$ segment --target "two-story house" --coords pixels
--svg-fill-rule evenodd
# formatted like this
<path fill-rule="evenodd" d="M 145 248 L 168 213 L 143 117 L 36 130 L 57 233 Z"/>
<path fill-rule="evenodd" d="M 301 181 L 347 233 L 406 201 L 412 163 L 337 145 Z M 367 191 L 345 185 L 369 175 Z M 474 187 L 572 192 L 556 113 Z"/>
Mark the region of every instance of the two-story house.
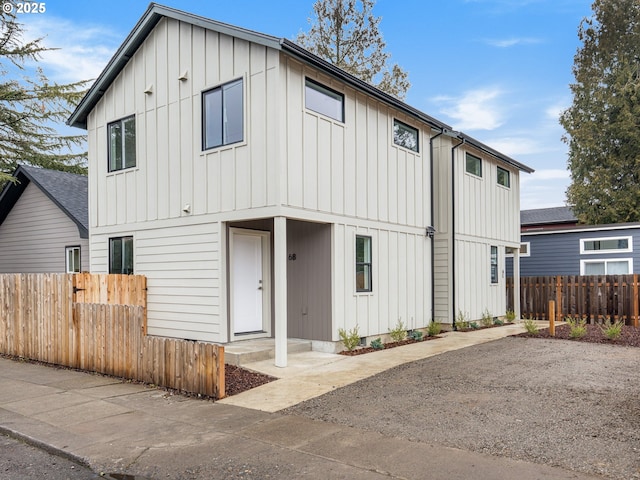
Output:
<path fill-rule="evenodd" d="M 452 323 L 452 292 L 459 292 L 453 304 L 472 313 L 488 308 L 496 315 L 504 314 L 504 278 L 493 271 L 503 267 L 505 247 L 519 246 L 519 171 L 529 169 L 465 135 L 450 132 L 452 128 L 340 70 L 288 40 L 257 33 L 152 3 L 70 118 L 68 124 L 88 129 L 89 149 L 90 264 L 92 272 L 139 273 L 148 277 L 148 328 L 149 334 L 224 343 L 259 337 L 276 337 L 276 365 L 286 365 L 286 337 L 312 339 L 316 348 L 331 348 L 338 339 L 338 329 L 358 327 L 363 338 L 386 333 L 401 320 L 409 329 L 426 327 L 435 316 L 437 320 Z M 465 298 L 463 278 L 484 282 L 472 299 Z M 468 174 L 469 157 L 481 164 Z M 442 264 L 434 283 L 434 262 Z M 478 308 L 466 302 L 481 301 Z"/>

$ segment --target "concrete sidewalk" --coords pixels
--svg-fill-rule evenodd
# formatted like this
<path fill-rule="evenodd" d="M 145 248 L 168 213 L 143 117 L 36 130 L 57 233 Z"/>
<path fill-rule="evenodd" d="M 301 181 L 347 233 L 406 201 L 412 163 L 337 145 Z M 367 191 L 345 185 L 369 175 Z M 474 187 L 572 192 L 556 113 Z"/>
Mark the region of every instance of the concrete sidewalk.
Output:
<path fill-rule="evenodd" d="M 440 479 L 590 479 L 599 478 L 560 469 L 385 436 L 352 428 L 269 412 L 331 389 L 366 377 L 399 364 L 454 349 L 485 342 L 517 332 L 518 326 L 472 332 L 447 334 L 444 338 L 358 357 L 320 357 L 314 363 L 306 354 L 304 359 L 290 358 L 290 366 L 279 372 L 284 378 L 249 392 L 215 403 L 185 397 L 103 376 L 47 367 L 0 358 L 0 432 L 22 439 L 90 465 L 96 472 L 125 473 L 141 478 L 210 479 L 316 478 L 349 479 L 369 478 Z M 265 370 L 271 367 L 254 365 Z"/>

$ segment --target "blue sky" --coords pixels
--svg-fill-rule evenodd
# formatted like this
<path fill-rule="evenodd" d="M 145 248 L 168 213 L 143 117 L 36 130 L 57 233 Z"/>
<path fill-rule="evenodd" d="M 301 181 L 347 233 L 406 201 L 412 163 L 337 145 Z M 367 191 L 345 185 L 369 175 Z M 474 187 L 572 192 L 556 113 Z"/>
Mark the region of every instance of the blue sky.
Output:
<path fill-rule="evenodd" d="M 571 104 L 569 85 L 572 81 L 573 58 L 579 45 L 577 30 L 581 19 L 591 15 L 590 0 L 378 0 L 373 12 L 382 18 L 380 26 L 393 61 L 408 71 L 412 86 L 406 98 L 407 103 L 535 169 L 535 174 L 521 176 L 521 209 L 563 206 L 570 177 L 566 167 L 567 147 L 560 139 L 564 132 L 558 121 L 559 113 Z M 53 80 L 67 82 L 96 77 L 146 9 L 149 2 L 134 0 L 88 1 L 66 0 L 46 0 L 46 13 L 18 15 L 29 37 L 45 36 L 44 45 L 60 49 L 47 53 L 41 62 L 46 74 Z M 271 35 L 293 39 L 298 32 L 308 29 L 308 19 L 312 13 L 313 0 L 238 0 L 231 2 L 216 0 L 164 0 L 159 3 Z"/>

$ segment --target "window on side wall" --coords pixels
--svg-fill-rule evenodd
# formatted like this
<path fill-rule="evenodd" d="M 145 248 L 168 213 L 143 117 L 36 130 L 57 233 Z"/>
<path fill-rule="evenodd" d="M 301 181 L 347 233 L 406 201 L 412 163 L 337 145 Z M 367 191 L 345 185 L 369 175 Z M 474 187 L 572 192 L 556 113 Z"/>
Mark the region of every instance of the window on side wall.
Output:
<path fill-rule="evenodd" d="M 307 78 L 305 81 L 305 107 L 308 109 L 326 116 L 340 122 L 344 122 L 344 95 Z"/>
<path fill-rule="evenodd" d="M 393 132 L 393 140 L 396 145 L 406 148 L 415 152 L 419 152 L 419 146 L 418 129 L 410 126 L 398 120 L 394 119 Z"/>
<path fill-rule="evenodd" d="M 632 263 L 632 259 L 628 258 L 629 259 L 618 259 L 596 260 L 581 260 L 580 267 L 581 275 L 624 275 L 633 273 Z"/>
<path fill-rule="evenodd" d="M 203 92 L 202 97 L 203 126 L 202 133 L 203 150 L 206 150 L 243 141 L 244 116 L 243 95 L 243 80 L 239 79 Z"/>
<path fill-rule="evenodd" d="M 592 238 L 593 239 L 580 239 L 580 254 L 586 254 L 631 252 L 633 249 L 631 236 L 626 236 L 624 237 Z"/>
<path fill-rule="evenodd" d="M 66 255 L 66 273 L 79 273 L 81 270 L 81 261 L 80 246 L 73 246 L 71 247 L 66 247 L 65 251 Z"/>
<path fill-rule="evenodd" d="M 371 254 L 372 250 L 371 243 L 371 237 L 367 236 L 356 236 L 356 292 L 372 292 L 372 265 Z"/>
<path fill-rule="evenodd" d="M 131 116 L 107 124 L 109 150 L 108 153 L 108 171 L 111 172 L 130 168 L 136 166 L 136 139 L 135 116 Z"/>
<path fill-rule="evenodd" d="M 478 177 L 482 177 L 482 163 L 480 158 L 473 155 L 469 153 L 466 153 L 465 165 L 465 169 L 467 173 L 471 174 Z"/>
<path fill-rule="evenodd" d="M 109 274 L 133 274 L 133 237 L 129 236 L 125 237 L 109 238 Z"/>
<path fill-rule="evenodd" d="M 491 283 L 496 285 L 499 281 L 498 268 L 498 246 L 491 246 L 490 257 L 490 269 Z"/>
<path fill-rule="evenodd" d="M 507 170 L 503 168 L 499 167 L 497 167 L 497 183 L 505 187 L 510 188 L 510 172 Z"/>

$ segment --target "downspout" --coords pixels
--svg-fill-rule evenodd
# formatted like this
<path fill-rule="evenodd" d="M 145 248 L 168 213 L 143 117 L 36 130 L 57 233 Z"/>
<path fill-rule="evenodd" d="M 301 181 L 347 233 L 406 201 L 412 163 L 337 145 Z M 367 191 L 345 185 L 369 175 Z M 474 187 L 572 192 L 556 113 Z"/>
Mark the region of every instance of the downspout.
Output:
<path fill-rule="evenodd" d="M 451 148 L 451 171 L 452 175 L 451 190 L 452 211 L 451 216 L 451 249 L 452 269 L 451 273 L 452 283 L 452 319 L 453 317 L 452 326 L 453 330 L 457 331 L 456 320 L 456 265 L 455 242 L 455 218 L 456 220 L 455 210 L 455 149 L 459 147 L 465 143 L 465 138 L 461 138 L 461 142 Z"/>
<path fill-rule="evenodd" d="M 430 138 L 430 214 L 430 220 L 429 222 L 430 226 L 435 227 L 434 222 L 435 211 L 434 206 L 434 166 L 433 141 L 444 133 L 444 130 L 442 130 L 434 136 Z M 431 238 L 431 321 L 435 323 L 435 273 L 434 269 L 435 261 L 435 246 L 434 248 L 435 239 L 433 235 Z"/>

